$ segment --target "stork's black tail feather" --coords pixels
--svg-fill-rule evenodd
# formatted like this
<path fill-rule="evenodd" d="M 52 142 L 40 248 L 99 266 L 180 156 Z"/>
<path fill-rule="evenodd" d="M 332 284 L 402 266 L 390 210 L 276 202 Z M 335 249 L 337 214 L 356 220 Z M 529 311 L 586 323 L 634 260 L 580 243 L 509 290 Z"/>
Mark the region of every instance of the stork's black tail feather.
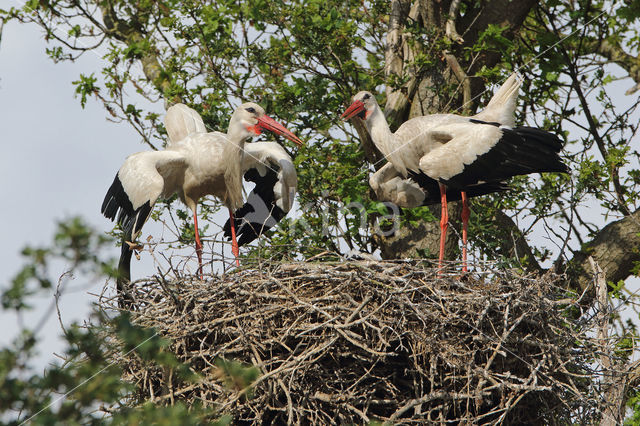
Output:
<path fill-rule="evenodd" d="M 522 138 L 523 143 L 516 144 L 518 157 L 524 166 L 536 172 L 554 172 L 569 173 L 569 168 L 562 161 L 558 154 L 563 149 L 563 142 L 557 135 L 541 129 L 523 126 L 512 130 L 502 129 L 505 134 L 512 131 Z"/>
<path fill-rule="evenodd" d="M 557 172 L 566 173 L 570 171 L 558 155 L 563 146 L 563 142 L 556 135 L 540 129 L 529 127 L 520 127 L 512 129 L 503 127 L 501 139 L 486 153 L 479 156 L 473 163 L 466 165 L 463 172 L 445 181 L 447 185 L 461 190 L 468 186 L 484 182 L 490 182 L 503 181 L 514 176 L 542 172 Z"/>
<path fill-rule="evenodd" d="M 118 275 L 116 280 L 116 284 L 118 295 L 118 304 L 120 308 L 130 309 L 133 305 L 133 300 L 130 290 L 130 265 L 132 254 L 132 250 L 127 242 L 131 242 L 140 230 L 151 212 L 151 207 L 149 201 L 138 208 L 134 210 L 129 197 L 123 187 L 117 173 L 113 182 L 106 194 L 101 209 L 102 214 L 110 220 L 115 220 L 121 226 L 123 233 L 121 253 L 118 266 Z"/>
<path fill-rule="evenodd" d="M 278 179 L 278 166 L 272 164 L 266 171 L 264 176 L 259 173 L 257 169 L 253 168 L 248 170 L 244 176 L 245 180 L 255 182 L 256 185 L 249 195 L 246 203 L 234 212 L 234 223 L 236 231 L 238 246 L 247 244 L 257 239 L 260 235 L 274 226 L 287 215 L 277 204 L 274 191 L 274 187 Z M 225 238 L 231 239 L 231 225 L 230 220 L 227 220 L 223 227 Z"/>

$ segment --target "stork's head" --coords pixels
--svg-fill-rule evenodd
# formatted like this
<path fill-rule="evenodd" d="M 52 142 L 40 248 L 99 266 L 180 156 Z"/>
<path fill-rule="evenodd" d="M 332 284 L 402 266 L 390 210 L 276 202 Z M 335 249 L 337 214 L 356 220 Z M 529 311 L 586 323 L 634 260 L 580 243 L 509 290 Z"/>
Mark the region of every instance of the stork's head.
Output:
<path fill-rule="evenodd" d="M 264 108 L 252 102 L 248 102 L 240 105 L 233 114 L 230 126 L 235 125 L 242 126 L 247 138 L 253 136 L 259 135 L 266 130 L 282 136 L 301 146 L 303 142 L 285 127 L 265 114 Z"/>
<path fill-rule="evenodd" d="M 347 108 L 341 116 L 342 120 L 348 120 L 356 116 L 366 121 L 375 110 L 377 106 L 377 102 L 373 94 L 367 91 L 362 91 L 353 96 L 351 105 Z"/>

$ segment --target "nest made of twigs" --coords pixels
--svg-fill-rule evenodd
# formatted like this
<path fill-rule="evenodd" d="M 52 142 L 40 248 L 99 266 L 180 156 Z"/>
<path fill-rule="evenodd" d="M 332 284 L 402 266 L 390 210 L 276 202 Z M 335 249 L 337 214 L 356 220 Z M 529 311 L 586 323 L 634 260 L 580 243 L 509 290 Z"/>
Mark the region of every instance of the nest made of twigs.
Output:
<path fill-rule="evenodd" d="M 158 277 L 135 283 L 133 321 L 156 330 L 172 341 L 171 350 L 203 378 L 196 383 L 179 381 L 164 370 L 143 364 L 135 355 L 117 355 L 117 362 L 125 369 L 124 378 L 136 385 L 135 403 L 151 400 L 168 403 L 179 400 L 217 407 L 220 413 L 232 414 L 235 422 L 307 424 L 363 424 L 375 420 L 405 423 L 541 424 L 570 422 L 590 414 L 589 385 L 584 379 L 593 355 L 582 332 L 566 317 L 567 299 L 555 276 L 533 277 L 506 271 L 488 271 L 461 279 L 457 276 L 437 277 L 435 269 L 418 262 L 370 262 L 273 264 L 259 269 L 247 269 L 202 281 L 193 276 L 170 280 Z M 219 359 L 239 361 L 259 367 L 260 375 L 251 387 L 251 395 L 224 382 L 215 361 Z"/>

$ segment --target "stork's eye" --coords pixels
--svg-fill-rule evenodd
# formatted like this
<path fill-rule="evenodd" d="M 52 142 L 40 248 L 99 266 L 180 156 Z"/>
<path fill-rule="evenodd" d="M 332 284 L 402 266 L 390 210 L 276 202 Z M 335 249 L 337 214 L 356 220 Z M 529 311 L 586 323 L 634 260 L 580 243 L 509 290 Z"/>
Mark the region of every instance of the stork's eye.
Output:
<path fill-rule="evenodd" d="M 246 112 L 247 111 L 252 114 L 253 114 L 257 111 L 252 107 L 248 107 L 250 108 L 246 108 Z"/>
<path fill-rule="evenodd" d="M 370 98 L 370 94 L 366 94 L 363 96 L 363 100 L 366 100 Z"/>

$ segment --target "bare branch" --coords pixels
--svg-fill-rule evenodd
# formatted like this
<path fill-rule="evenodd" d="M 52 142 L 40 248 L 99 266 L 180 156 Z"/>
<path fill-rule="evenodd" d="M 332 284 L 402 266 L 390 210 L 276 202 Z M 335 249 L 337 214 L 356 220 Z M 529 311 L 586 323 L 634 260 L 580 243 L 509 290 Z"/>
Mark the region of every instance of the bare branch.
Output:
<path fill-rule="evenodd" d="M 5 22 L 5 18 L 3 17 L 1 18 L 0 19 L 0 45 L 1 45 L 3 30 Z"/>
<path fill-rule="evenodd" d="M 471 112 L 471 88 L 470 81 L 468 77 L 458 62 L 455 56 L 446 50 L 443 54 L 449 66 L 460 83 L 463 87 L 463 104 L 462 115 L 469 115 Z"/>
<path fill-rule="evenodd" d="M 455 25 L 455 21 L 457 16 L 460 3 L 460 0 L 452 0 L 449 11 L 449 16 L 446 24 L 445 31 L 446 36 L 453 42 L 462 43 L 464 42 L 464 38 L 457 33 Z"/>
<path fill-rule="evenodd" d="M 640 245 L 640 208 L 630 215 L 607 225 L 580 251 L 574 257 L 567 265 L 567 272 L 574 288 L 581 292 L 590 287 L 593 277 L 588 260 L 589 255 L 601 266 L 609 281 L 617 282 L 626 279 L 631 274 L 636 262 L 640 261 L 640 253 L 638 249 Z M 590 295 L 584 299 L 589 304 L 595 295 L 593 290 L 589 290 Z"/>
<path fill-rule="evenodd" d="M 585 37 L 583 42 L 586 51 L 594 51 L 620 66 L 628 72 L 630 77 L 636 82 L 635 86 L 626 92 L 627 95 L 634 93 L 640 88 L 640 55 L 634 56 L 625 52 L 618 42 L 611 38 L 603 40 L 598 40 L 593 38 Z"/>
<path fill-rule="evenodd" d="M 126 22 L 118 18 L 114 10 L 104 5 L 101 9 L 107 34 L 119 41 L 129 44 L 140 42 L 145 38 L 143 33 Z M 151 82 L 161 94 L 170 87 L 170 81 L 162 73 L 162 67 L 156 54 L 149 52 L 145 52 L 140 61 L 143 71 L 149 82 Z"/>

